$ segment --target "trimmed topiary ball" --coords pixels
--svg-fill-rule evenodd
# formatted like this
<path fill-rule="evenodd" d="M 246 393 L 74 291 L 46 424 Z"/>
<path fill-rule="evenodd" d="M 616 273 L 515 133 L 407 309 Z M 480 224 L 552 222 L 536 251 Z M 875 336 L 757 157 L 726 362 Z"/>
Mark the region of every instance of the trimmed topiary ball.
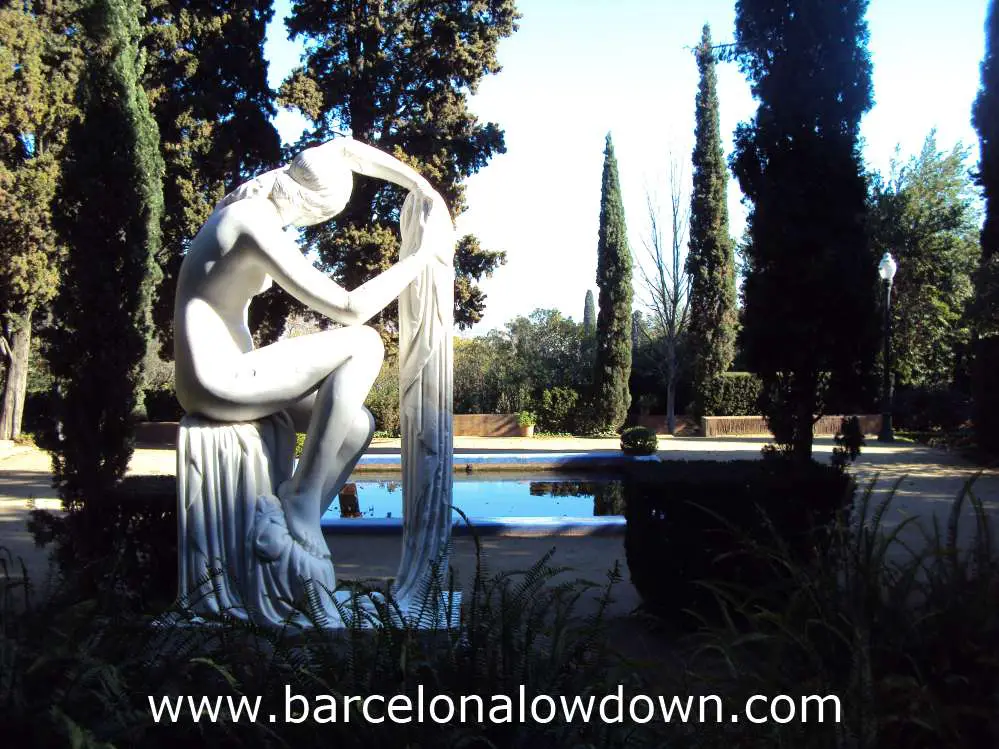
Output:
<path fill-rule="evenodd" d="M 635 426 L 624 430 L 621 434 L 621 448 L 624 453 L 628 455 L 651 455 L 656 453 L 658 446 L 658 441 L 655 433 L 652 429 L 641 426 Z"/>

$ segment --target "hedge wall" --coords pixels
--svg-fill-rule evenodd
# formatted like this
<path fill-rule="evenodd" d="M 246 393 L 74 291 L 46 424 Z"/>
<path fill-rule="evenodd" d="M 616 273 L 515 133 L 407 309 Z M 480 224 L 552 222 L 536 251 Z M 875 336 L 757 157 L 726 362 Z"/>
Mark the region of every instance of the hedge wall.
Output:
<path fill-rule="evenodd" d="M 746 539 L 773 548 L 775 534 L 785 541 L 793 558 L 804 561 L 811 553 L 821 527 L 835 519 L 838 512 L 849 507 L 855 489 L 852 478 L 832 466 L 812 462 L 802 467 L 781 459 L 743 461 L 681 461 L 630 466 L 624 485 L 627 523 L 625 545 L 631 579 L 648 610 L 688 629 L 697 621 L 683 610 L 689 608 L 710 619 L 720 613 L 713 594 L 698 583 L 711 581 L 742 585 L 763 594 L 782 584 L 780 576 L 762 559 L 745 555 Z"/>
<path fill-rule="evenodd" d="M 755 415 L 760 413 L 758 401 L 762 386 L 761 382 L 755 374 L 746 372 L 728 372 L 714 379 L 704 399 L 704 413 L 697 416 L 734 416 Z"/>

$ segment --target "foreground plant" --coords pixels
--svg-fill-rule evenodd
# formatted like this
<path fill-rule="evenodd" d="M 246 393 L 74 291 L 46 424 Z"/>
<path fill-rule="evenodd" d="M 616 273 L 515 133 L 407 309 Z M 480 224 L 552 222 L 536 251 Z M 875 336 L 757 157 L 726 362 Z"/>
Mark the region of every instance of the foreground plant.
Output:
<path fill-rule="evenodd" d="M 38 606 L 26 600 L 0 608 L 0 735 L 24 737 L 24 746 L 122 747 L 230 746 L 363 747 L 441 746 L 490 747 L 634 745 L 628 726 L 522 722 L 479 723 L 474 719 L 440 724 L 429 718 L 402 724 L 365 722 L 356 703 L 349 722 L 323 722 L 331 717 L 328 697 L 407 695 L 415 706 L 420 696 L 448 695 L 457 706 L 462 696 L 480 695 L 489 713 L 490 696 L 527 694 L 604 695 L 624 679 L 608 646 L 603 616 L 620 573 L 613 569 L 591 615 L 581 616 L 577 604 L 594 585 L 577 580 L 554 580 L 567 570 L 551 565 L 551 552 L 524 571 L 489 573 L 479 552 L 475 578 L 467 594 L 460 625 L 431 617 L 416 623 L 402 620 L 392 596 L 372 597 L 377 604 L 363 616 L 355 606 L 350 627 L 339 630 L 262 630 L 230 616 L 216 622 L 197 621 L 180 606 L 170 611 L 170 626 L 155 626 L 166 619 L 135 614 L 132 606 L 117 607 L 111 595 L 72 603 L 67 595 Z M 224 707 L 216 720 L 194 721 L 186 707 L 178 721 L 164 707 L 183 695 L 200 704 L 202 698 L 259 698 L 258 720 L 234 719 Z M 436 580 L 424 593 L 443 599 L 454 597 L 453 581 Z M 293 721 L 284 721 L 290 694 L 304 697 L 293 705 Z M 164 710 L 158 722 L 150 709 L 154 704 Z M 362 598 L 374 591 L 355 589 Z"/>
<path fill-rule="evenodd" d="M 735 695 L 838 695 L 842 710 L 842 722 L 769 724 L 753 732 L 756 741 L 741 746 L 848 747 L 994 747 L 999 741 L 999 659 L 999 566 L 988 515 L 968 482 L 953 502 L 946 528 L 935 522 L 920 547 L 906 542 L 912 517 L 890 530 L 884 526 L 885 515 L 902 479 L 879 504 L 872 503 L 873 482 L 868 486 L 852 518 L 837 522 L 828 541 L 809 565 L 792 562 L 781 539 L 751 546 L 749 553 L 768 562 L 785 578 L 782 594 L 767 598 L 720 583 L 709 585 L 732 616 L 725 625 L 705 628 L 692 670 L 717 687 Z M 976 533 L 964 549 L 958 546 L 962 509 L 971 504 Z"/>

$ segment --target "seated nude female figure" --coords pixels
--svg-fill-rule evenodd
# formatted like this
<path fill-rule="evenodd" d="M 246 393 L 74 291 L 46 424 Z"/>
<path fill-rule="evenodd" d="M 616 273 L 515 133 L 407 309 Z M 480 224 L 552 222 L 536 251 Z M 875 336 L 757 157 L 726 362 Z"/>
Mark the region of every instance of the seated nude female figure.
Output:
<path fill-rule="evenodd" d="M 300 227 L 331 219 L 345 207 L 352 191 L 353 172 L 387 180 L 410 190 L 402 217 L 422 249 L 425 233 L 454 231 L 444 201 L 416 171 L 383 152 L 348 138 L 340 138 L 299 153 L 289 166 L 257 177 L 225 197 L 192 241 L 179 273 L 174 314 L 177 397 L 187 412 L 222 421 L 250 421 L 286 410 L 298 431 L 308 434 L 296 472 L 277 489 L 290 536 L 315 556 L 329 555 L 318 523 L 368 445 L 374 431 L 374 420 L 363 404 L 382 364 L 383 348 L 379 334 L 364 323 L 392 302 L 434 259 L 451 264 L 452 258 L 435 258 L 432 251 L 421 249 L 355 290 L 347 292 L 311 264 L 283 228 L 292 225 Z M 269 287 L 272 280 L 308 307 L 345 326 L 254 348 L 247 323 L 249 300 Z"/>

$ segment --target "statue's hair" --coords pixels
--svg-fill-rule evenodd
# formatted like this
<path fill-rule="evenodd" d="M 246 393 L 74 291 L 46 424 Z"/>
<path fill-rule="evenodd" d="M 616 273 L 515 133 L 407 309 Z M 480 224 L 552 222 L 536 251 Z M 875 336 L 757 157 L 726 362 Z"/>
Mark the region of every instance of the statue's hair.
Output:
<path fill-rule="evenodd" d="M 335 152 L 318 153 L 322 145 L 299 152 L 289 165 L 266 172 L 242 184 L 217 203 L 215 211 L 240 200 L 257 197 L 269 197 L 285 215 L 298 216 L 300 225 L 319 223 L 334 216 L 343 208 L 349 196 L 352 177 L 346 164 L 336 159 Z"/>

